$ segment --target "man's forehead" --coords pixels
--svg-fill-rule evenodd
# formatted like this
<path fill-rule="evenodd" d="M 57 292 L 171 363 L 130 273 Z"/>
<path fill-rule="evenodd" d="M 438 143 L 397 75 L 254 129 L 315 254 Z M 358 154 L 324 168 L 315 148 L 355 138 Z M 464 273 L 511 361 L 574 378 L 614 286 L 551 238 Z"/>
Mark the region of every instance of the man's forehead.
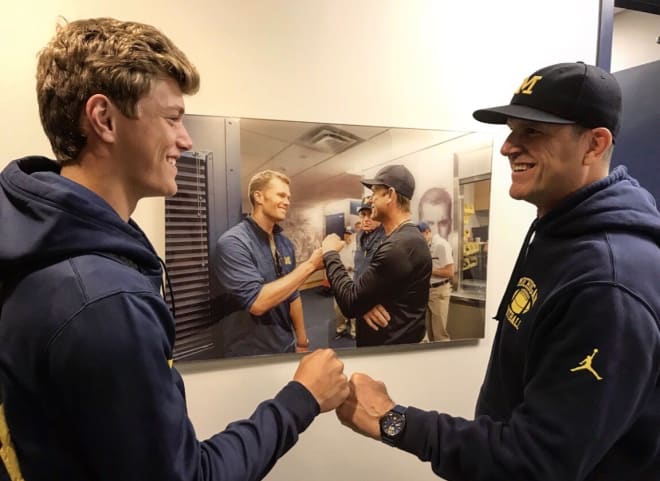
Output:
<path fill-rule="evenodd" d="M 283 191 L 290 192 L 290 187 L 288 183 L 277 177 L 272 177 L 274 178 L 271 178 L 266 186 L 267 189 L 273 189 L 279 191 Z"/>
<path fill-rule="evenodd" d="M 513 118 L 511 117 L 507 119 L 507 126 L 512 129 L 517 128 L 525 127 L 544 128 L 555 128 L 562 127 L 568 124 L 559 124 L 544 122 L 523 119 Z"/>
<path fill-rule="evenodd" d="M 440 202 L 438 203 L 425 203 L 422 205 L 422 209 L 425 215 L 430 215 L 433 213 L 437 214 L 439 213 L 446 214 L 449 210 L 449 206 L 447 202 Z"/>

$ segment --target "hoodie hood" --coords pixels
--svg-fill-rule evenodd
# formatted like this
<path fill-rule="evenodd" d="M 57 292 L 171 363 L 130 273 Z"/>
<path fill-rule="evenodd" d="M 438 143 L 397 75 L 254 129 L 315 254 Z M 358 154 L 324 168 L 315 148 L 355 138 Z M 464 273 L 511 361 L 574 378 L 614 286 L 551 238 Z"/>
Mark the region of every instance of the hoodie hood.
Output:
<path fill-rule="evenodd" d="M 0 175 L 0 283 L 9 275 L 14 276 L 75 256 L 94 253 L 104 253 L 130 259 L 143 273 L 154 275 L 160 272 L 159 260 L 153 248 L 140 228 L 131 220 L 126 224 L 107 202 L 90 190 L 60 175 L 60 165 L 45 157 L 31 156 L 12 161 Z"/>
<path fill-rule="evenodd" d="M 569 197 L 556 208 L 538 221 L 535 226 L 537 234 L 552 238 L 569 238 L 606 231 L 610 232 L 623 231 L 636 234 L 654 239 L 655 243 L 660 245 L 660 215 L 652 195 L 639 185 L 638 181 L 629 175 L 625 167 L 619 165 L 606 177 L 581 189 Z"/>

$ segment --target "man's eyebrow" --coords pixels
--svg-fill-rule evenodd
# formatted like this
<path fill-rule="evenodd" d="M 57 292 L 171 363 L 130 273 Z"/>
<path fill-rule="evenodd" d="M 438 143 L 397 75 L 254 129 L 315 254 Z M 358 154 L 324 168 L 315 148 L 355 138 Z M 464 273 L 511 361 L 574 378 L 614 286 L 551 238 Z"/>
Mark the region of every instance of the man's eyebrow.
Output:
<path fill-rule="evenodd" d="M 177 105 L 172 105 L 164 107 L 164 110 L 169 113 L 175 113 L 180 116 L 183 116 L 185 113 L 185 109 L 183 106 Z"/>

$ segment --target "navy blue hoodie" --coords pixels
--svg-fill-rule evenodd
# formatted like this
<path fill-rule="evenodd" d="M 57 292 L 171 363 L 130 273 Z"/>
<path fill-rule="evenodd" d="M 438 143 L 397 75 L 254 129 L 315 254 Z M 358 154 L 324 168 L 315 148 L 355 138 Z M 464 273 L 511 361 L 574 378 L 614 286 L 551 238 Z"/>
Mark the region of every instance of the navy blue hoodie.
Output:
<path fill-rule="evenodd" d="M 230 424 L 225 431 L 200 443 L 187 416 L 183 381 L 171 362 L 175 323 L 159 292 L 162 275 L 159 260 L 147 238 L 133 221 L 125 223 L 101 197 L 58 174 L 58 165 L 43 157 L 28 157 L 10 163 L 0 176 L 0 280 L 5 298 L 0 315 L 0 393 L 5 420 L 0 409 L 0 434 L 6 422 L 24 480 L 260 480 L 292 445 L 320 410 L 312 395 L 300 384 L 292 381 L 271 400 L 261 403 L 249 419 Z M 0 480 L 4 469 L 0 461 Z"/>
<path fill-rule="evenodd" d="M 473 481 L 660 481 L 660 215 L 651 196 L 619 166 L 611 175 L 575 193 L 550 213 L 534 222 L 524 243 L 496 317 L 499 323 L 487 372 L 473 421 L 409 407 L 408 424 L 400 447 L 432 463 L 433 471 L 450 481 L 468 480 Z"/>

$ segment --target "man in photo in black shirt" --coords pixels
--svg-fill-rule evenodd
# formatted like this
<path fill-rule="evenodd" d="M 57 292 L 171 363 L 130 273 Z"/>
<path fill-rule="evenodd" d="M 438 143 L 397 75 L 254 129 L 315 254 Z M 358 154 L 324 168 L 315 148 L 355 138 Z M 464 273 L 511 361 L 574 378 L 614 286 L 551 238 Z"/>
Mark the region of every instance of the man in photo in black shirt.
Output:
<path fill-rule="evenodd" d="M 418 343 L 423 339 L 425 332 L 425 311 L 429 293 L 429 283 L 432 267 L 430 252 L 422 235 L 414 223 L 410 223 L 410 200 L 414 194 L 415 181 L 409 170 L 404 165 L 388 165 L 380 170 L 373 179 L 363 180 L 362 184 L 372 190 L 372 217 L 383 224 L 385 236 L 362 274 L 353 281 L 343 265 L 338 254 L 344 243 L 336 234 L 327 235 L 322 244 L 323 256 L 327 274 L 336 300 L 346 317 L 357 317 L 356 342 L 357 347 L 391 344 Z"/>

